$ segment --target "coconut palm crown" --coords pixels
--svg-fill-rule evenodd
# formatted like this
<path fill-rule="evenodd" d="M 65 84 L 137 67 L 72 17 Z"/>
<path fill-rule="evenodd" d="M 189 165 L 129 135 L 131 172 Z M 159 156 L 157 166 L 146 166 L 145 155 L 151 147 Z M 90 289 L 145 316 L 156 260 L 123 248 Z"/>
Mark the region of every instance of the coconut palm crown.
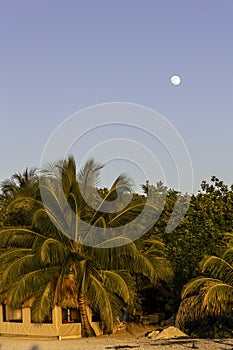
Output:
<path fill-rule="evenodd" d="M 182 301 L 177 314 L 176 322 L 179 327 L 183 327 L 188 322 L 197 320 L 206 316 L 232 316 L 233 312 L 233 234 L 225 234 L 225 238 L 227 239 L 228 243 L 222 256 L 207 256 L 201 261 L 200 265 L 203 276 L 199 277 L 188 283 L 185 286 L 182 293 Z"/>

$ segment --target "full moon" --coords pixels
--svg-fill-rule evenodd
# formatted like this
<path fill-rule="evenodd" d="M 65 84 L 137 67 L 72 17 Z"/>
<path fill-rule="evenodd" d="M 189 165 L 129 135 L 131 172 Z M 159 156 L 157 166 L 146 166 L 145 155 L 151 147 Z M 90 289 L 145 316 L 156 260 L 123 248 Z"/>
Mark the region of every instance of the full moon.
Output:
<path fill-rule="evenodd" d="M 177 86 L 178 85 L 181 83 L 181 78 L 179 76 L 175 75 L 173 76 L 172 76 L 170 80 L 172 84 Z"/>

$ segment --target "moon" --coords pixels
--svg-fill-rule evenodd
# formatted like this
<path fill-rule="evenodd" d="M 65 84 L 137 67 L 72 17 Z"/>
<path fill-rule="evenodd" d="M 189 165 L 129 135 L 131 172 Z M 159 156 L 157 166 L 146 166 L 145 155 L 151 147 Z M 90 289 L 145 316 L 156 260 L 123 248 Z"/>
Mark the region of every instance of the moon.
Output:
<path fill-rule="evenodd" d="M 172 76 L 170 80 L 172 84 L 176 86 L 180 84 L 181 82 L 181 78 L 177 75 L 173 75 L 175 76 Z"/>

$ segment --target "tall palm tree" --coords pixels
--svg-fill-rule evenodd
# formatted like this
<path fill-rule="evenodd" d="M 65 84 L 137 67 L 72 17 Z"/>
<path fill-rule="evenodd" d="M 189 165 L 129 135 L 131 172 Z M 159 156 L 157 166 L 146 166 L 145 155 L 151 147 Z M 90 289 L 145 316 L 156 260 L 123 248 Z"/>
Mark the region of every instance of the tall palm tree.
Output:
<path fill-rule="evenodd" d="M 182 294 L 182 301 L 177 314 L 176 321 L 177 325 L 181 327 L 185 325 L 187 322 L 196 320 L 199 318 L 204 317 L 209 315 L 214 316 L 232 316 L 233 308 L 233 234 L 226 234 L 225 236 L 228 241 L 225 251 L 221 257 L 215 256 L 206 256 L 202 261 L 200 265 L 201 271 L 204 275 L 195 279 L 187 284 L 184 288 Z"/>
<path fill-rule="evenodd" d="M 119 176 L 105 197 L 101 198 L 96 190 L 99 172 L 102 166 L 90 160 L 77 175 L 75 161 L 70 156 L 65 162 L 60 162 L 41 173 L 40 187 L 43 203 L 40 198 L 30 197 L 26 199 L 34 210 L 32 226 L 28 228 L 9 227 L 1 229 L 1 247 L 6 249 L 4 253 L 0 255 L 0 290 L 1 300 L 6 300 L 12 306 L 18 306 L 32 297 L 34 301 L 32 308 L 35 319 L 41 322 L 48 313 L 52 305 L 61 303 L 64 287 L 68 277 L 73 281 L 72 292 L 80 311 L 81 318 L 82 336 L 92 336 L 94 332 L 88 318 L 88 308 L 99 312 L 105 332 L 111 332 L 119 314 L 120 304 L 132 302 L 134 293 L 134 274 L 141 274 L 153 284 L 159 278 L 167 278 L 171 271 L 165 259 L 158 258 L 156 263 L 155 250 L 151 249 L 147 254 L 122 233 L 118 236 L 111 234 L 111 227 L 119 223 L 127 221 L 129 213 L 145 204 L 137 203 L 125 210 L 119 205 L 119 211 L 115 214 L 111 212 L 106 214 L 101 211 L 108 199 L 114 199 L 119 192 L 122 200 L 130 193 L 130 181 L 124 176 Z M 18 195 L 11 204 L 11 208 L 21 206 L 21 200 L 25 201 L 25 196 Z M 104 232 L 107 227 L 110 234 L 103 239 L 99 239 L 99 234 Z M 92 242 L 87 247 L 86 242 Z M 7 265 L 7 269 L 2 268 Z"/>

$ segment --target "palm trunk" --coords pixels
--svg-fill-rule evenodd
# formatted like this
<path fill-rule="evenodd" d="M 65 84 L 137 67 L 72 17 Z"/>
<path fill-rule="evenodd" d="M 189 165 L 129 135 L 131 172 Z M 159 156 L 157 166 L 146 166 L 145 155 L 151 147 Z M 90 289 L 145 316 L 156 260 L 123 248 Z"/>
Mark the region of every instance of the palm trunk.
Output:
<path fill-rule="evenodd" d="M 85 294 L 81 293 L 79 296 L 78 300 L 80 313 L 81 319 L 81 333 L 82 337 L 92 337 L 96 336 L 95 332 L 92 327 L 88 319 L 87 310 L 87 304 Z"/>

